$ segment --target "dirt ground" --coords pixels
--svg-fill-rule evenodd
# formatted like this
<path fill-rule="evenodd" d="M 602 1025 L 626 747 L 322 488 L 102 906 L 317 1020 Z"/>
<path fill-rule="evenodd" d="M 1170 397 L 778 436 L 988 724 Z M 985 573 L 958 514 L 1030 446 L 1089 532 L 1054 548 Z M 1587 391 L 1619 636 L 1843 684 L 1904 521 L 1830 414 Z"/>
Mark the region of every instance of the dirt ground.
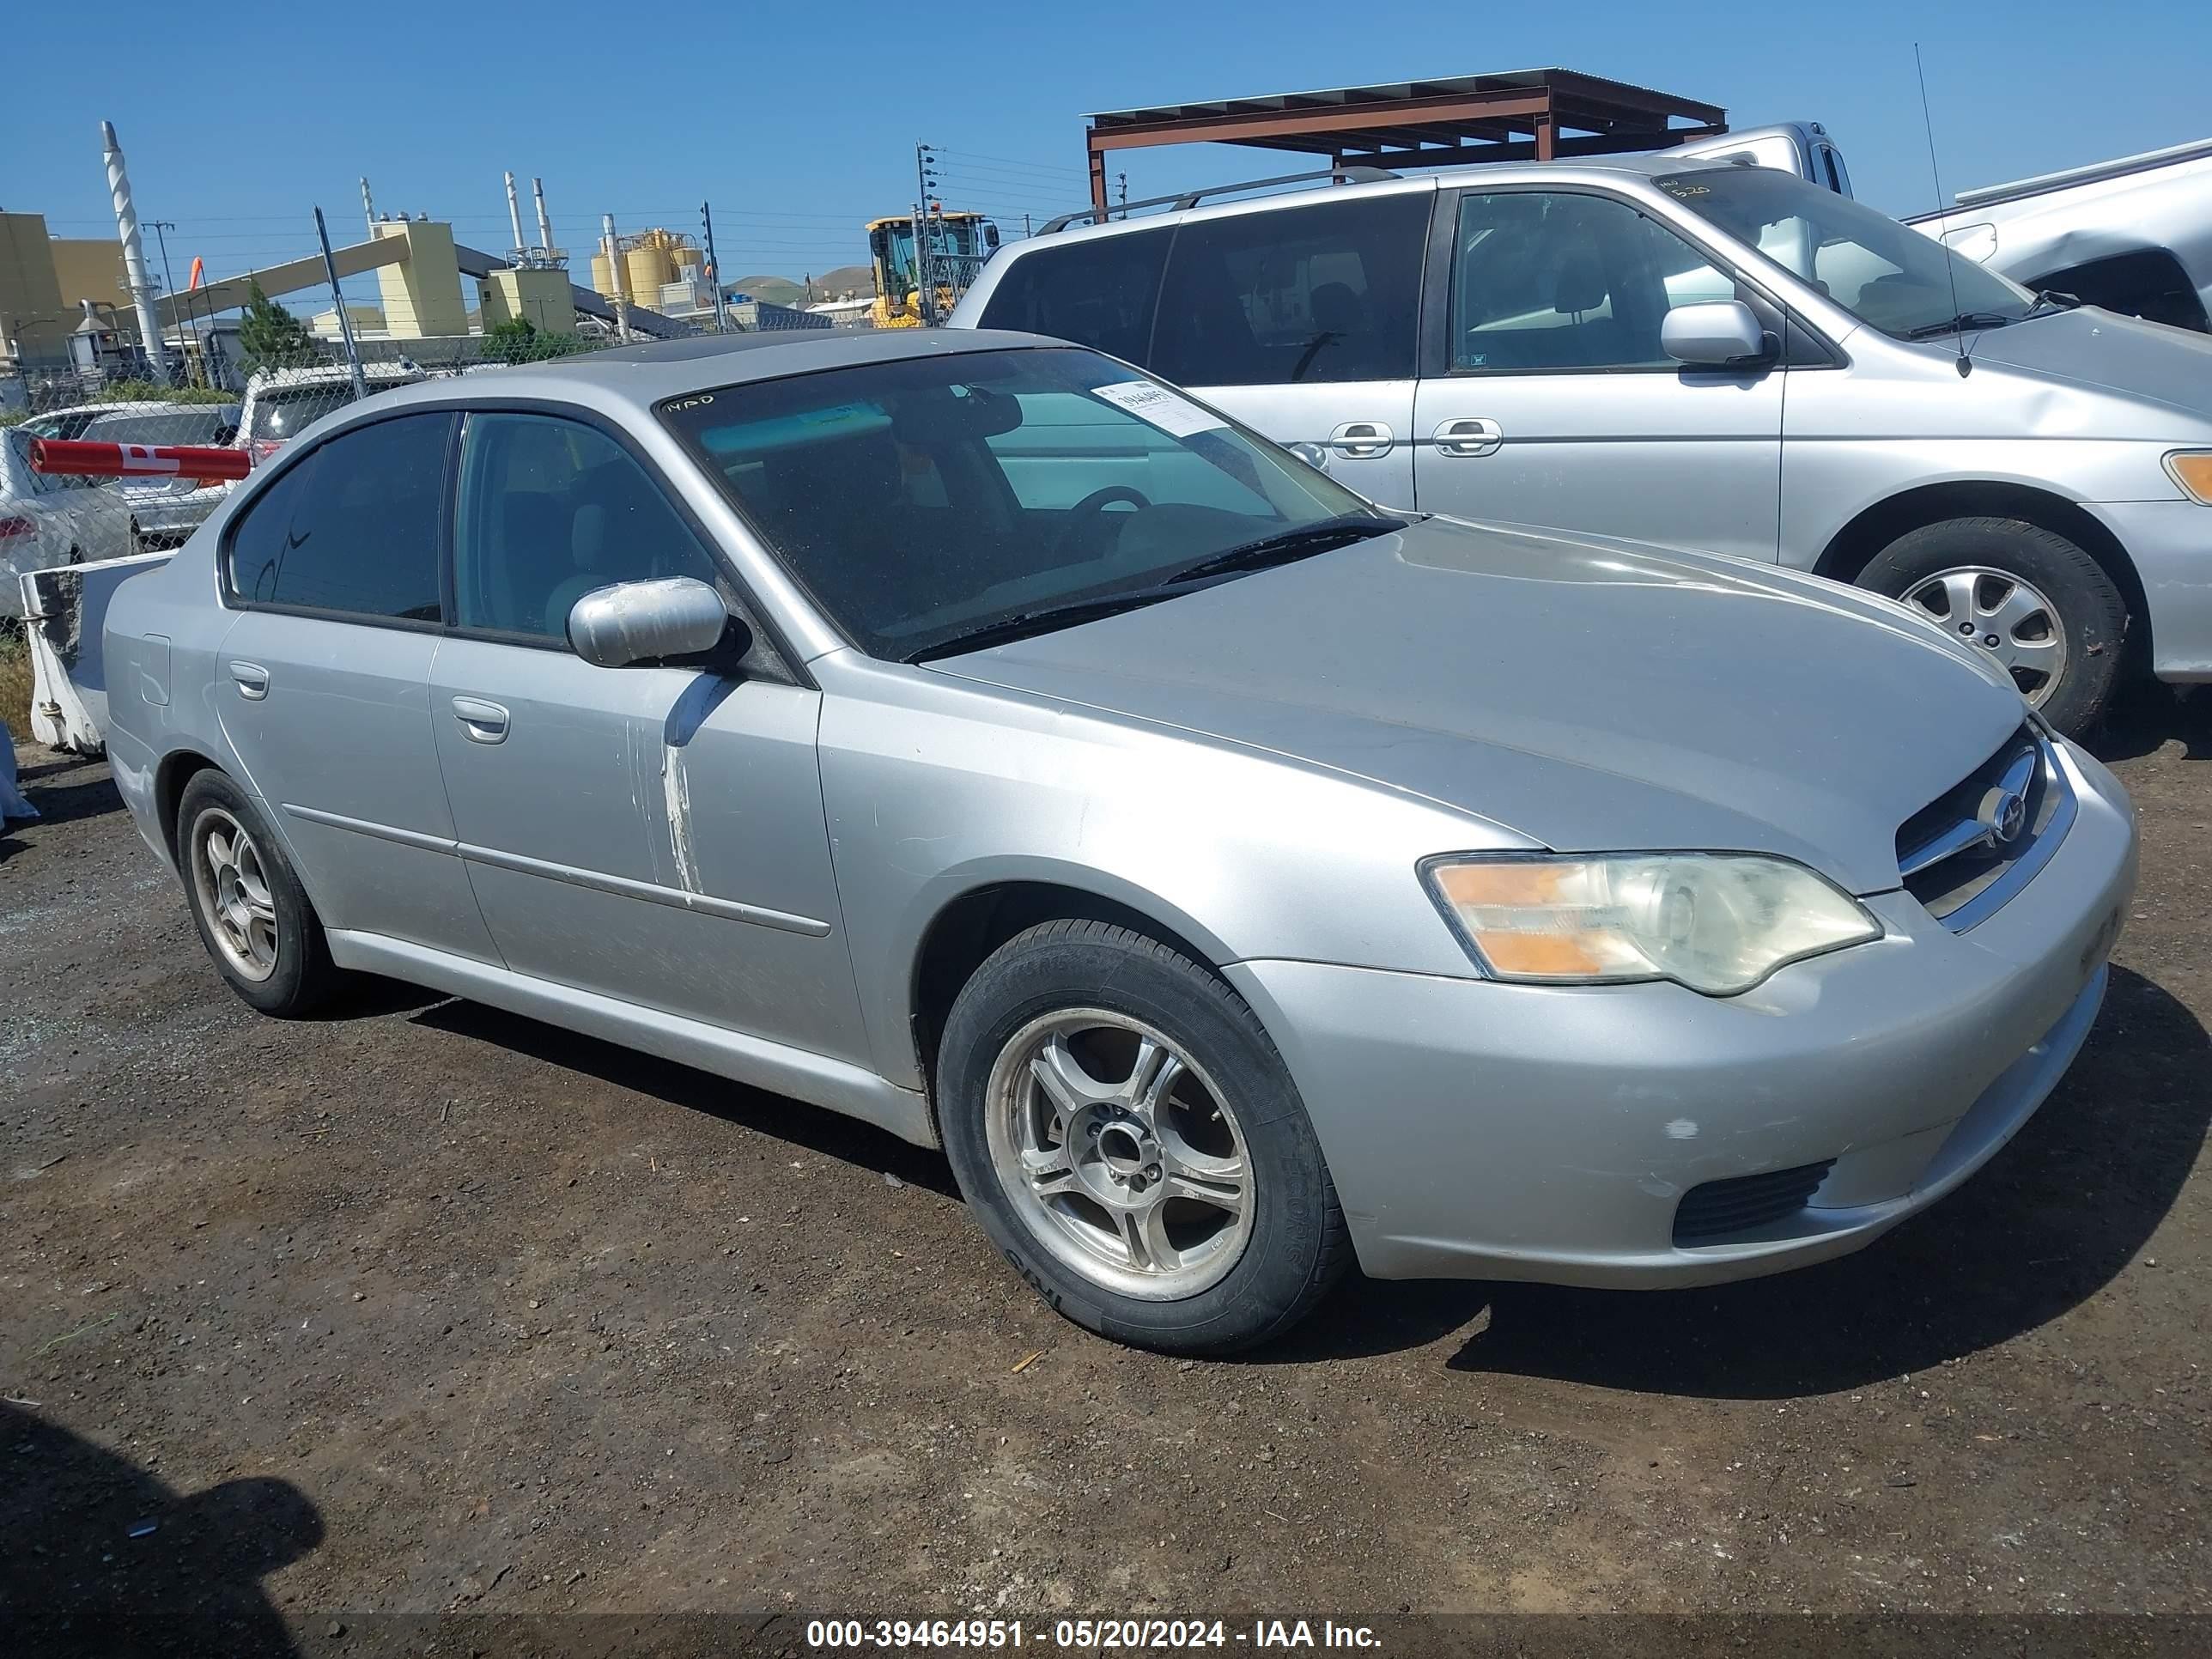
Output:
<path fill-rule="evenodd" d="M 1057 1321 L 994 1255 L 955 1198 L 944 1161 L 830 1115 L 480 1007 L 385 988 L 315 1024 L 263 1019 L 231 996 L 202 955 L 176 884 L 137 840 L 101 767 L 18 749 L 40 823 L 8 826 L 0 850 L 0 1621 L 64 1648 L 119 1611 L 159 1609 L 149 1634 L 195 1651 L 367 1648 L 393 1615 L 723 1613 L 1052 1619 L 1152 1612 L 1381 1619 L 1431 1613 L 2212 1613 L 2207 1480 L 2212 1474 L 2212 1199 L 2206 823 L 2212 818 L 2212 693 L 2181 704 L 2147 693 L 2106 745 L 2142 813 L 2144 874 L 2103 1015 L 2072 1074 L 2012 1146 L 1957 1194 L 1861 1255 L 1718 1291 L 1623 1295 L 1522 1286 L 1348 1284 L 1288 1346 L 1239 1363 L 1182 1363 L 1115 1348 Z M 435 1621 L 411 1627 L 409 1651 L 441 1649 Z"/>

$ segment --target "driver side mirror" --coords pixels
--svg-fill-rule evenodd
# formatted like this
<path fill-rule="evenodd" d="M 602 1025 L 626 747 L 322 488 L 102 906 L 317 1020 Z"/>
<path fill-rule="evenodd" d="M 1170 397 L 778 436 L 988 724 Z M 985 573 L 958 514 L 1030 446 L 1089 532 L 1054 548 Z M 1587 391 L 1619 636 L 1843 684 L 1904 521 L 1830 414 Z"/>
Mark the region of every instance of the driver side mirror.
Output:
<path fill-rule="evenodd" d="M 1686 304 L 1670 308 L 1662 323 L 1661 347 L 1670 356 L 1688 366 L 1704 368 L 1753 367 L 1773 356 L 1766 334 L 1748 307 L 1738 300 Z"/>
<path fill-rule="evenodd" d="M 743 626 L 732 617 L 720 594 L 709 584 L 688 576 L 620 582 L 591 591 L 576 600 L 567 619 L 568 641 L 580 659 L 606 669 L 725 654 L 733 660 L 750 644 Z M 726 637 L 735 633 L 734 649 L 724 651 Z"/>

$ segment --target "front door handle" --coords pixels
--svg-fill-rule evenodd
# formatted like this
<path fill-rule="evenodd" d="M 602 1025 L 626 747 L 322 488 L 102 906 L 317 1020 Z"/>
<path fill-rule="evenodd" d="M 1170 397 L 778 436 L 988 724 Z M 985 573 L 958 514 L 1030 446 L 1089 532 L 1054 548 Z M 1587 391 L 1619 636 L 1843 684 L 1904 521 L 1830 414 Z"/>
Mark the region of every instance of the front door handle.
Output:
<path fill-rule="evenodd" d="M 1497 421 L 1481 418 L 1455 418 L 1444 421 L 1437 427 L 1433 434 L 1436 448 L 1440 455 L 1463 458 L 1479 457 L 1493 453 L 1503 445 L 1502 428 Z"/>
<path fill-rule="evenodd" d="M 1373 421 L 1351 421 L 1338 424 L 1329 434 L 1328 443 L 1337 454 L 1346 459 L 1370 459 L 1389 454 L 1395 436 L 1389 424 Z"/>
<path fill-rule="evenodd" d="M 495 702 L 470 696 L 455 696 L 452 701 L 453 709 L 460 722 L 465 737 L 471 741 L 483 744 L 496 744 L 503 741 L 508 732 L 510 715 L 507 708 Z"/>
<path fill-rule="evenodd" d="M 241 696 L 248 700 L 258 701 L 264 699 L 268 693 L 270 680 L 269 672 L 264 666 L 249 661 L 232 660 L 228 665 L 228 671 L 236 684 Z"/>

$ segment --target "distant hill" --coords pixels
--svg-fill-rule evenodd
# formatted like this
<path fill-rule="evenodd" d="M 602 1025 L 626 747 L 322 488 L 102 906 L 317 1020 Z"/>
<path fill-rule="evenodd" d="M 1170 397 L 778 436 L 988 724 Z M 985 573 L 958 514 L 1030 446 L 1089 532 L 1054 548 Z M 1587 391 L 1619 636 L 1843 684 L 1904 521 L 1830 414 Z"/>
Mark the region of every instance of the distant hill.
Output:
<path fill-rule="evenodd" d="M 814 301 L 837 297 L 848 289 L 863 297 L 873 294 L 872 273 L 868 266 L 854 264 L 837 267 L 814 276 L 811 286 Z M 733 285 L 738 290 L 769 303 L 789 306 L 806 304 L 805 290 L 798 280 L 787 276 L 758 274 L 736 277 Z"/>

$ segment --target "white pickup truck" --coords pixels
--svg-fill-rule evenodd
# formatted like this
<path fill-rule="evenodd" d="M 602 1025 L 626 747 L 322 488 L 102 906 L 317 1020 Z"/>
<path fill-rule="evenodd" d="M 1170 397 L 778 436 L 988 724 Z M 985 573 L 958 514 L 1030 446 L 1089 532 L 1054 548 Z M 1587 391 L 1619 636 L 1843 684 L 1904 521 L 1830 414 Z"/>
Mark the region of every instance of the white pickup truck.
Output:
<path fill-rule="evenodd" d="M 2212 330 L 2212 138 L 2010 182 L 1961 191 L 1949 208 L 1907 218 L 1906 223 L 2033 291 L 2056 290 L 2105 309 L 2203 332 Z M 1847 196 L 1853 193 L 1840 150 L 1820 123 L 1786 123 L 1698 139 L 1680 147 L 1681 153 L 1778 167 Z"/>

